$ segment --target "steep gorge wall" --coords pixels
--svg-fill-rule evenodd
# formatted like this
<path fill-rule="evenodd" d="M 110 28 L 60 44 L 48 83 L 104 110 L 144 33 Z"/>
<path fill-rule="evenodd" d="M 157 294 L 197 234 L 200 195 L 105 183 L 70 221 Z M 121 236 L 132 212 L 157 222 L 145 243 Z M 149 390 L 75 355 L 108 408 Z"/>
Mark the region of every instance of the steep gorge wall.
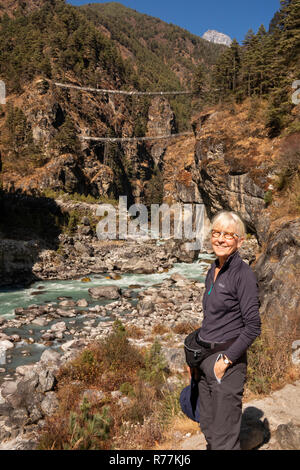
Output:
<path fill-rule="evenodd" d="M 266 137 L 260 128 L 259 122 L 251 123 L 247 122 L 242 110 L 235 117 L 225 112 L 213 112 L 200 115 L 193 123 L 196 138 L 194 160 L 187 169 L 190 175 L 190 190 L 196 185 L 206 209 L 207 216 L 210 220 L 216 212 L 223 209 L 236 211 L 241 215 L 249 232 L 255 235 L 259 244 L 255 260 L 252 266 L 257 275 L 260 289 L 261 313 L 274 319 L 278 324 L 278 328 L 286 328 L 290 331 L 296 326 L 296 337 L 300 335 L 300 287 L 299 283 L 300 249 L 300 217 L 285 214 L 278 220 L 265 204 L 265 194 L 272 182 L 272 162 L 278 152 L 279 140 L 275 139 L 271 140 Z M 245 132 L 249 134 L 245 140 Z"/>

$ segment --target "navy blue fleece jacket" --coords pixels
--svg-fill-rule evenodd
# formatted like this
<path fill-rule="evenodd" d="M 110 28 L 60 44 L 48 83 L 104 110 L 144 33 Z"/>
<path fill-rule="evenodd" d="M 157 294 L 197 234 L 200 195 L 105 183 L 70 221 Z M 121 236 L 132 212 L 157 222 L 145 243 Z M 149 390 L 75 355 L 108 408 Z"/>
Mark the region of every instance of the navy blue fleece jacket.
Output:
<path fill-rule="evenodd" d="M 232 345 L 229 346 L 224 353 L 234 363 L 245 352 L 255 339 L 261 333 L 261 325 L 259 311 L 260 305 L 258 295 L 258 286 L 255 274 L 252 270 L 241 258 L 238 251 L 229 256 L 219 272 L 215 282 L 214 281 L 215 268 L 220 265 L 218 259 L 213 263 L 207 274 L 205 284 L 206 289 L 203 298 L 203 305 L 204 317 L 199 335 L 201 339 L 210 342 L 225 342 L 231 339 L 236 338 Z"/>

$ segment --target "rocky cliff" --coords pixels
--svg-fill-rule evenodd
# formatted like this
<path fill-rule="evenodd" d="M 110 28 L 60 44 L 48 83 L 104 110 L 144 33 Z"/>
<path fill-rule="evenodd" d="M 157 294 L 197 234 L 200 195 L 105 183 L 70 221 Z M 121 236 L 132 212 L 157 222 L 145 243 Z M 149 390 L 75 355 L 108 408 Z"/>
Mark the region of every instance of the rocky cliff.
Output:
<path fill-rule="evenodd" d="M 125 99 L 112 100 L 89 93 L 84 94 L 84 101 L 79 91 L 62 91 L 45 79 L 37 79 L 18 99 L 22 106 L 27 128 L 32 137 L 32 142 L 40 147 L 39 164 L 28 159 L 16 167 L 12 153 L 8 146 L 4 150 L 5 154 L 4 159 L 3 188 L 9 191 L 19 191 L 38 196 L 48 189 L 70 193 L 90 194 L 95 198 L 103 197 L 116 198 L 120 195 L 127 195 L 130 201 L 142 201 L 145 183 L 151 178 L 155 165 L 161 165 L 161 157 L 166 148 L 167 142 L 151 143 L 146 145 L 142 142 L 106 143 L 90 141 L 79 141 L 82 135 L 100 136 L 118 133 L 126 137 L 133 134 L 134 120 L 127 108 Z M 167 100 L 156 97 L 151 103 L 148 114 L 148 136 L 171 134 L 175 129 L 174 115 Z M 71 129 L 66 128 L 70 116 L 75 124 Z M 2 124 L 3 133 L 5 134 L 4 122 Z M 66 145 L 66 138 L 72 143 Z"/>
<path fill-rule="evenodd" d="M 179 170 L 173 182 L 173 194 L 182 202 L 204 203 L 208 221 L 218 211 L 223 209 L 237 211 L 244 220 L 248 233 L 255 236 L 259 245 L 253 245 L 253 251 L 249 259 L 257 275 L 260 288 L 261 313 L 274 318 L 278 323 L 278 331 L 286 327 L 290 330 L 296 327 L 299 335 L 300 291 L 299 287 L 300 235 L 300 219 L 296 212 L 289 212 L 287 205 L 285 211 L 277 200 L 271 208 L 267 203 L 266 195 L 274 186 L 276 179 L 275 163 L 282 146 L 280 139 L 269 139 L 259 120 L 249 119 L 247 103 L 233 109 L 223 109 L 221 113 L 215 109 L 208 110 L 195 118 L 193 125 L 195 131 L 194 150 L 194 158 L 179 158 L 182 166 L 181 174 L 185 175 L 183 188 L 179 183 Z M 173 163 L 177 158 L 173 153 Z"/>

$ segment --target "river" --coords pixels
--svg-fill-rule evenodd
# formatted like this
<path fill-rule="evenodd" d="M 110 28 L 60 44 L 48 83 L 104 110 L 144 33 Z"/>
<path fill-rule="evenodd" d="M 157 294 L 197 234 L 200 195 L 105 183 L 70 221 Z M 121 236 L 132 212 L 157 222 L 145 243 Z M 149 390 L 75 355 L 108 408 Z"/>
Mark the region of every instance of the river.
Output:
<path fill-rule="evenodd" d="M 26 288 L 21 289 L 11 288 L 0 289 L 0 315 L 7 319 L 15 318 L 14 310 L 19 307 L 26 308 L 33 304 L 38 305 L 50 304 L 57 306 L 61 298 L 71 298 L 75 301 L 85 298 L 89 303 L 89 308 L 98 305 L 107 305 L 113 300 L 93 300 L 87 290 L 92 287 L 106 285 L 115 285 L 125 290 L 134 285 L 142 286 L 131 289 L 134 296 L 129 300 L 133 307 L 137 304 L 136 294 L 141 290 L 159 284 L 173 274 L 178 273 L 190 279 L 195 279 L 203 283 L 208 265 L 214 259 L 213 255 L 202 253 L 194 263 L 177 263 L 167 272 L 151 274 L 140 274 L 122 273 L 120 279 L 113 280 L 106 275 L 89 275 L 90 282 L 82 282 L 81 279 L 73 280 L 38 281 Z M 6 351 L 6 356 L 4 360 L 0 358 L 0 381 L 11 379 L 17 366 L 31 364 L 39 360 L 42 353 L 48 347 L 40 339 L 42 333 L 46 328 L 30 323 L 19 328 L 6 328 L 1 331 L 8 335 L 17 334 L 23 339 L 14 344 L 14 348 Z M 88 324 L 88 316 L 80 314 L 73 318 L 63 318 L 64 323 L 75 331 L 82 328 Z M 111 320 L 111 317 L 100 317 L 92 323 L 95 325 L 100 322 Z M 54 341 L 51 347 L 59 352 L 62 342 Z M 63 342 L 70 341 L 73 337 L 67 333 L 64 337 Z M 46 329 L 51 328 L 52 324 L 57 323 L 57 318 L 47 325 Z M 31 345 L 28 341 L 31 337 L 34 341 Z M 74 308 L 82 310 L 79 306 Z"/>

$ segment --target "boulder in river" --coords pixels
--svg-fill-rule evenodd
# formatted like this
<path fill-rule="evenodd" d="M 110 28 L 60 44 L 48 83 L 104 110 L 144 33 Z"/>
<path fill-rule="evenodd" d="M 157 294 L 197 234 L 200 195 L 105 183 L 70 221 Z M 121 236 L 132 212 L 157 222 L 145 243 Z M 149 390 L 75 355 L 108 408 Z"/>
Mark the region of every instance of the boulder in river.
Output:
<path fill-rule="evenodd" d="M 79 299 L 76 303 L 77 306 L 80 307 L 87 307 L 88 305 L 88 303 L 86 299 Z"/>
<path fill-rule="evenodd" d="M 1 341 L 0 342 L 0 349 L 4 350 L 11 349 L 15 346 L 14 345 L 11 341 L 7 340 L 3 340 Z"/>
<path fill-rule="evenodd" d="M 88 291 L 92 298 L 97 299 L 103 298 L 112 299 L 118 299 L 121 295 L 121 289 L 116 286 L 108 285 L 104 286 L 101 286 L 88 289 Z"/>

